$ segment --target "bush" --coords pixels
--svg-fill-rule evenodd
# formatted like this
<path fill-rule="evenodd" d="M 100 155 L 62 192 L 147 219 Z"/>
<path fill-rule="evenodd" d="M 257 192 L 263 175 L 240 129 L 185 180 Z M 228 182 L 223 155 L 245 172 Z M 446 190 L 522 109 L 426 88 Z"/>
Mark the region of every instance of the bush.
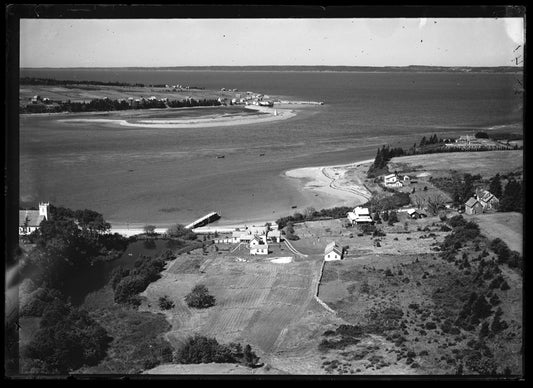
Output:
<path fill-rule="evenodd" d="M 448 220 L 448 224 L 453 228 L 460 226 L 464 226 L 467 222 L 463 217 L 462 215 L 457 215 L 452 217 Z"/>
<path fill-rule="evenodd" d="M 135 300 L 131 298 L 145 290 L 149 283 L 146 282 L 145 278 L 138 276 L 127 276 L 120 281 L 117 285 L 115 290 L 114 297 L 115 302 L 120 303 L 129 303 Z"/>
<path fill-rule="evenodd" d="M 198 308 L 207 308 L 215 305 L 215 297 L 209 294 L 207 287 L 204 285 L 196 285 L 193 289 L 185 298 L 186 303 L 189 307 Z"/>
<path fill-rule="evenodd" d="M 197 238 L 196 234 L 189 229 L 186 229 L 183 225 L 179 224 L 177 224 L 172 226 L 168 229 L 166 233 L 171 237 L 175 237 L 180 238 L 186 240 L 193 240 Z"/>
<path fill-rule="evenodd" d="M 168 296 L 165 295 L 165 296 L 159 298 L 158 303 L 160 308 L 164 310 L 168 310 L 174 307 L 174 303 L 170 300 Z"/>

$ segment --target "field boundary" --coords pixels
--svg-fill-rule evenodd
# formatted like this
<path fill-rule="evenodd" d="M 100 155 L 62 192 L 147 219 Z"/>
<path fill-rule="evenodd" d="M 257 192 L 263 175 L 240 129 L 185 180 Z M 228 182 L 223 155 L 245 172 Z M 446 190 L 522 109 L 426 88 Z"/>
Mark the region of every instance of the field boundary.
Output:
<path fill-rule="evenodd" d="M 324 302 L 319 298 L 319 289 L 323 275 L 323 273 L 325 266 L 326 262 L 324 259 L 321 266 L 319 278 L 316 286 L 316 290 L 314 294 L 314 296 L 315 300 L 327 310 L 332 313 L 336 315 L 336 311 L 332 309 Z"/>

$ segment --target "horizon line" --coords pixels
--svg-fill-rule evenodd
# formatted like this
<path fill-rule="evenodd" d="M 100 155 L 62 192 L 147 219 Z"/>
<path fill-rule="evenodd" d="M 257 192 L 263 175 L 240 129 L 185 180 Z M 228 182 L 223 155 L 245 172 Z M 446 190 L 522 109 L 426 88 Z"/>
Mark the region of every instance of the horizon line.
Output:
<path fill-rule="evenodd" d="M 334 67 L 355 68 L 405 68 L 414 67 L 437 68 L 502 68 L 523 69 L 523 66 L 503 65 L 482 66 L 462 65 L 428 65 L 413 64 L 409 65 L 330 65 L 184 65 L 152 66 L 57 66 L 59 67 L 49 66 L 34 67 L 30 66 L 24 67 L 19 67 L 19 69 L 85 69 L 108 68 L 122 69 L 133 68 L 149 68 L 153 69 L 162 68 L 204 68 L 223 67 L 227 68 L 258 67 L 269 67 L 273 68 L 278 67 L 303 67 L 326 68 Z"/>

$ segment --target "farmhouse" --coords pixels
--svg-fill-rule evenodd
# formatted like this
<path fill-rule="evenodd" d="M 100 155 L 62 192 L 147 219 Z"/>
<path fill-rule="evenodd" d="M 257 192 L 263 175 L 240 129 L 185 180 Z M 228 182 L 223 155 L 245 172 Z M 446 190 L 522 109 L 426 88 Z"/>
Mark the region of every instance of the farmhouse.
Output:
<path fill-rule="evenodd" d="M 483 212 L 483 206 L 476 198 L 472 197 L 465 203 L 465 213 L 469 215 L 475 214 L 479 214 Z"/>
<path fill-rule="evenodd" d="M 43 220 L 48 220 L 49 216 L 48 211 L 49 203 L 39 203 L 39 210 L 19 210 L 19 235 L 26 235 L 31 233 L 39 228 L 40 224 Z"/>
<path fill-rule="evenodd" d="M 499 204 L 499 199 L 493 195 L 493 194 L 486 190 L 478 190 L 480 189 L 476 190 L 476 197 L 478 201 L 479 201 L 483 208 L 483 211 L 492 210 L 497 208 Z"/>
<path fill-rule="evenodd" d="M 250 255 L 268 255 L 269 251 L 268 248 L 268 244 L 264 243 L 261 239 L 256 236 L 250 243 Z"/>
<path fill-rule="evenodd" d="M 326 247 L 324 253 L 325 257 L 324 258 L 325 261 L 342 260 L 343 256 L 343 249 L 336 244 L 336 242 L 330 242 Z"/>
<path fill-rule="evenodd" d="M 369 211 L 367 208 L 359 207 L 355 207 L 357 208 L 354 208 L 353 212 L 348 212 L 347 215 L 348 220 L 353 224 L 370 223 L 372 222 Z"/>
<path fill-rule="evenodd" d="M 392 174 L 386 175 L 383 177 L 384 183 L 386 187 L 402 187 L 403 185 L 400 179 L 396 173 L 394 173 Z"/>

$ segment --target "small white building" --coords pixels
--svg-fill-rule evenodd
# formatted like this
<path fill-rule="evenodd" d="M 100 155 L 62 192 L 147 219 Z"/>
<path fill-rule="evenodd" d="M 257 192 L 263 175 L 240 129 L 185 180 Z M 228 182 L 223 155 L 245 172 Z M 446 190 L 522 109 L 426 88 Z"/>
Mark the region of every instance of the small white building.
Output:
<path fill-rule="evenodd" d="M 326 247 L 324 253 L 324 260 L 327 261 L 342 260 L 343 256 L 343 249 L 336 244 L 336 242 L 330 242 Z"/>

